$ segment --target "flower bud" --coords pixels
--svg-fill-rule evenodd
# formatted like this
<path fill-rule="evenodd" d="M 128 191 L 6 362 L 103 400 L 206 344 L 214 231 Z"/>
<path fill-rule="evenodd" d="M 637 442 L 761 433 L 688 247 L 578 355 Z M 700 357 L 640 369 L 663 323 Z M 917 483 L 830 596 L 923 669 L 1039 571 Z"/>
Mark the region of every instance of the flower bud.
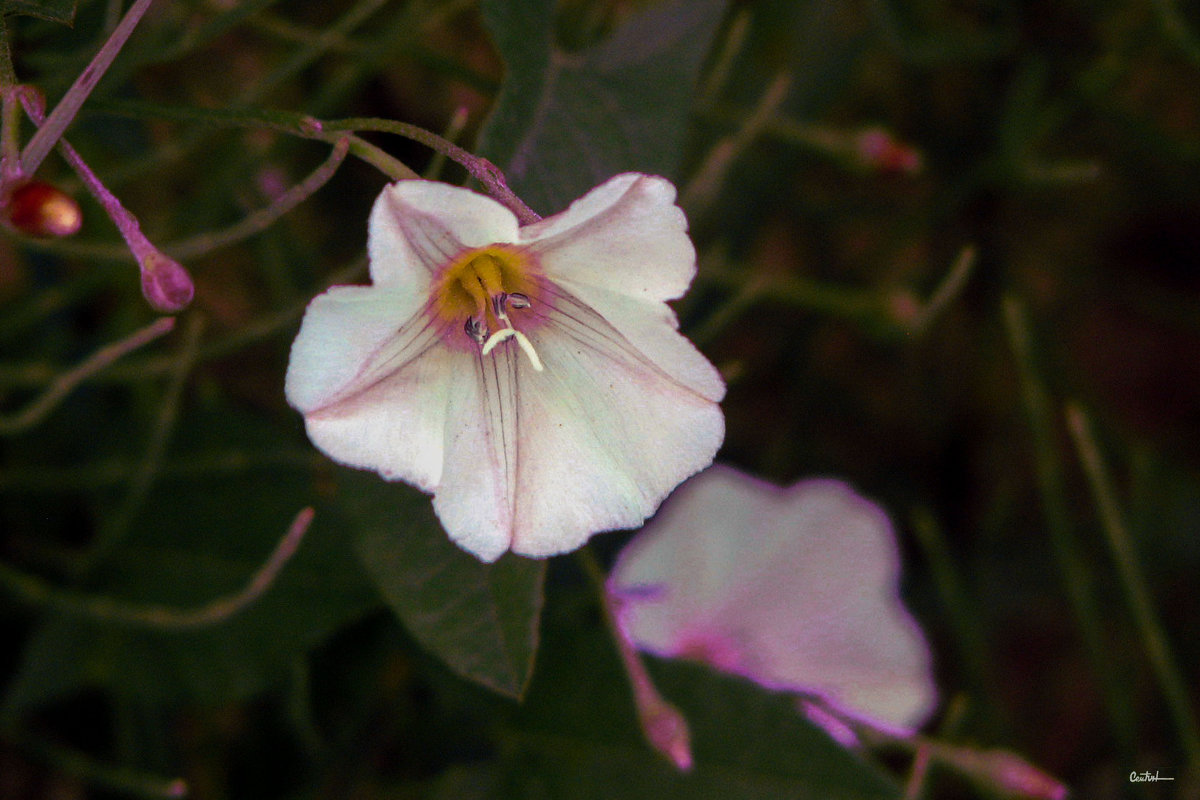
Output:
<path fill-rule="evenodd" d="M 156 250 L 144 256 L 140 263 L 143 294 L 154 309 L 163 313 L 176 313 L 186 307 L 192 300 L 194 293 L 194 285 L 188 273 L 180 264 Z"/>
<path fill-rule="evenodd" d="M 65 237 L 78 232 L 82 222 L 82 211 L 74 198 L 52 185 L 39 181 L 28 181 L 14 188 L 3 203 L 3 217 L 6 223 L 19 232 L 36 237 Z"/>
<path fill-rule="evenodd" d="M 860 165 L 872 170 L 885 173 L 917 174 L 921 171 L 923 164 L 922 154 L 915 148 L 899 140 L 888 131 L 881 128 L 870 128 L 859 133 L 854 142 L 854 156 Z"/>

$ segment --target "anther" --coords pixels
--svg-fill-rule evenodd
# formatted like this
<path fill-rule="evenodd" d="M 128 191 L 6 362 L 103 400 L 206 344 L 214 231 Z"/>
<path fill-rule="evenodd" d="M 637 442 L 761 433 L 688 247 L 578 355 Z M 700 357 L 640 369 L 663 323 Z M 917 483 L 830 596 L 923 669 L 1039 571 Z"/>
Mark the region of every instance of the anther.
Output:
<path fill-rule="evenodd" d="M 509 297 L 506 293 L 500 292 L 499 294 L 492 296 L 492 305 L 494 314 L 499 318 L 505 319 L 506 303 Z"/>
<path fill-rule="evenodd" d="M 487 338 L 489 333 L 485 322 L 469 316 L 464 325 L 465 332 L 478 344 L 482 345 Z"/>
<path fill-rule="evenodd" d="M 508 304 L 515 309 L 522 309 L 529 308 L 531 304 L 530 299 L 526 295 L 519 293 L 512 293 L 507 296 Z"/>

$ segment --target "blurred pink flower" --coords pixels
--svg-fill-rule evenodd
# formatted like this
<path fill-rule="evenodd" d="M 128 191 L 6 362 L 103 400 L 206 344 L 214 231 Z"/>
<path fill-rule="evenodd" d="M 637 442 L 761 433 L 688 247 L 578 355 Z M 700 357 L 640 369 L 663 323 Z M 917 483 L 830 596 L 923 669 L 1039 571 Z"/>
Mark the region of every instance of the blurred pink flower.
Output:
<path fill-rule="evenodd" d="M 501 203 L 462 188 L 428 181 L 400 181 L 383 189 L 369 220 L 370 286 L 335 287 L 312 300 L 292 350 L 286 381 L 287 400 L 303 414 L 311 441 L 334 460 L 412 484 L 434 495 L 434 508 L 451 539 L 486 562 L 509 550 L 535 558 L 572 550 L 600 531 L 639 526 L 678 483 L 710 463 L 725 434 L 719 405 L 726 387 L 716 370 L 677 329 L 677 319 L 665 301 L 683 296 L 696 272 L 695 255 L 672 184 L 662 178 L 624 173 L 597 187 L 559 214 L 523 227 Z"/>
<path fill-rule="evenodd" d="M 840 712 L 902 736 L 912 732 L 934 709 L 937 697 L 927 642 L 899 597 L 900 558 L 887 514 L 839 480 L 805 480 L 783 490 L 728 467 L 714 466 L 682 486 L 621 553 L 608 583 L 621 608 L 621 623 L 638 647 L 661 656 L 693 659 L 748 678 L 769 688 L 817 695 Z M 814 719 L 844 738 L 833 717 Z"/>

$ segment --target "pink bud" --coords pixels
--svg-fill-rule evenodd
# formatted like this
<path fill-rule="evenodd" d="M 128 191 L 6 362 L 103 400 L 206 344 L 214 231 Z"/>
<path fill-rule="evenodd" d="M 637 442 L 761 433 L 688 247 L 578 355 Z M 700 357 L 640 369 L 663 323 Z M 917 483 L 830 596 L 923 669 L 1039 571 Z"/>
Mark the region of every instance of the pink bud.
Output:
<path fill-rule="evenodd" d="M 1036 800 L 1064 800 L 1068 795 L 1068 789 L 1052 777 L 1014 755 L 1003 751 L 993 751 L 985 755 L 995 783 L 1001 789 L 1024 798 L 1036 798 Z"/>
<path fill-rule="evenodd" d="M 180 264 L 156 250 L 145 255 L 140 261 L 142 290 L 145 297 L 154 309 L 163 313 L 176 313 L 186 307 L 192 300 L 194 293 L 194 285 L 188 273 Z"/>
<path fill-rule="evenodd" d="M 880 172 L 892 173 L 915 174 L 921 171 L 923 164 L 921 153 L 912 146 L 898 140 L 887 130 L 880 128 L 870 128 L 861 132 L 855 139 L 855 156 L 861 165 Z"/>
<path fill-rule="evenodd" d="M 690 743 L 690 734 L 685 718 L 677 709 L 661 700 L 651 709 L 641 709 L 644 734 L 651 745 L 670 760 L 681 771 L 689 771 L 693 764 Z"/>

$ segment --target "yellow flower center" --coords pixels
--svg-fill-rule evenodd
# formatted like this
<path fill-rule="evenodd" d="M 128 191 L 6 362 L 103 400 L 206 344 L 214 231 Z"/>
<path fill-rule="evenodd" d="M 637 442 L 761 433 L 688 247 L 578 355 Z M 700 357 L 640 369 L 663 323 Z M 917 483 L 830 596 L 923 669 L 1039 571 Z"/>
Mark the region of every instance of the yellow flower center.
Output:
<path fill-rule="evenodd" d="M 446 322 L 461 323 L 466 334 L 480 345 L 484 356 L 509 338 L 515 339 L 536 370 L 542 370 L 542 364 L 528 338 L 513 326 L 508 311 L 527 309 L 537 301 L 539 290 L 533 265 L 525 252 L 513 246 L 490 245 L 466 251 L 455 258 L 444 270 L 435 290 L 435 307 L 437 315 Z"/>

